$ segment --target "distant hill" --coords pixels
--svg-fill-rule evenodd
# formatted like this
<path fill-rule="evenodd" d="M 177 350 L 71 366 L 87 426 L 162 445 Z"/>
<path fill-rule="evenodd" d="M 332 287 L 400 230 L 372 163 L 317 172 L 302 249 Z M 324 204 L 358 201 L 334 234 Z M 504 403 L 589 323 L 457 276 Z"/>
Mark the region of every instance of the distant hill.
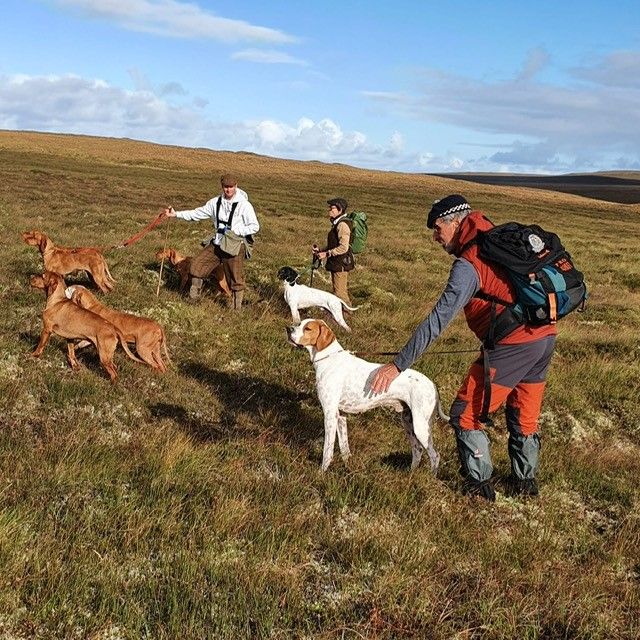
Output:
<path fill-rule="evenodd" d="M 453 173 L 429 174 L 435 176 L 491 185 L 525 187 L 563 192 L 595 199 L 626 204 L 635 204 L 640 203 L 640 172 L 630 171 L 588 173 L 586 174 L 567 174 L 554 176 L 540 175 L 507 174 L 489 173 Z"/>

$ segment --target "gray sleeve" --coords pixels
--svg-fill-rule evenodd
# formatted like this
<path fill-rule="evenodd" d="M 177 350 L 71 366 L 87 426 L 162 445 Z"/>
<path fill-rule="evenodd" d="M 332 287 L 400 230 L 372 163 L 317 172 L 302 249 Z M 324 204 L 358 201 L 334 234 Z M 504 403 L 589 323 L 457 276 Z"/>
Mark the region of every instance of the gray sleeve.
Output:
<path fill-rule="evenodd" d="M 410 367 L 422 354 L 425 350 L 442 332 L 454 318 L 459 311 L 464 307 L 480 288 L 479 278 L 475 269 L 469 261 L 459 258 L 454 261 L 444 290 L 431 312 L 416 329 L 411 338 L 398 354 L 393 361 L 397 368 L 402 371 Z"/>

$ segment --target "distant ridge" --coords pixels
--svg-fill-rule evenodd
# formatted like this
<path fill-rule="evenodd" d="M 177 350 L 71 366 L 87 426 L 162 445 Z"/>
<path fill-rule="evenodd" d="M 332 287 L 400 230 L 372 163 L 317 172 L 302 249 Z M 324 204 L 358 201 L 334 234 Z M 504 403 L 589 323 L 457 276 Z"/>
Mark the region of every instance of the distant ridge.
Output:
<path fill-rule="evenodd" d="M 615 172 L 611 171 L 586 174 L 568 174 L 552 176 L 544 175 L 484 173 L 436 173 L 428 175 L 490 185 L 535 188 L 562 192 L 605 201 L 626 204 L 635 204 L 640 203 L 640 172 Z"/>

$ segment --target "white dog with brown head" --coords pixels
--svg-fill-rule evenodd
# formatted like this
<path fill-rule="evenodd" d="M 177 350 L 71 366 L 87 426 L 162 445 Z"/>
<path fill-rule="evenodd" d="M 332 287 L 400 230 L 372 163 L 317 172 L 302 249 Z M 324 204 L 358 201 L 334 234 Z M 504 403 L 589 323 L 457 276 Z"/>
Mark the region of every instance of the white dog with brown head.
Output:
<path fill-rule="evenodd" d="M 436 387 L 430 379 L 415 370 L 409 369 L 401 373 L 386 392 L 374 395 L 370 388 L 374 373 L 381 365 L 363 360 L 342 348 L 329 326 L 323 320 L 307 319 L 297 326 L 287 328 L 288 339 L 293 345 L 306 348 L 316 371 L 316 389 L 324 414 L 324 444 L 322 470 L 326 470 L 331 463 L 337 434 L 341 457 L 346 460 L 350 456 L 346 419 L 341 413 L 361 413 L 375 407 L 389 406 L 401 413 L 404 427 L 412 449 L 412 469 L 417 468 L 425 448 L 429 456 L 432 470 L 436 473 L 440 458 L 433 445 L 432 426 L 437 413 L 446 422 L 449 418 L 442 412 Z"/>

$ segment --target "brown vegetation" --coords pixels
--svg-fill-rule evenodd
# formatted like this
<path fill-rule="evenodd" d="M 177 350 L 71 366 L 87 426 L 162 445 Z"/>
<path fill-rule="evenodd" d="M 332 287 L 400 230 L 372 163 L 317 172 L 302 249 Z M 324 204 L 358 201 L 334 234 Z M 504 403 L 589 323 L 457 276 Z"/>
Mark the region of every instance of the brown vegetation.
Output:
<path fill-rule="evenodd" d="M 360 170 L 348 167 L 77 136 L 0 132 L 0 414 L 0 636 L 23 638 L 494 638 L 637 638 L 640 634 L 640 497 L 640 371 L 638 341 L 640 330 L 640 208 L 534 189 L 490 186 L 426 176 Z M 543 449 L 539 500 L 523 501 L 505 497 L 502 484 L 509 470 L 502 416 L 490 432 L 499 490 L 496 505 L 480 505 L 460 496 L 454 440 L 445 426 L 433 432 L 442 463 L 437 479 L 425 467 L 409 474 L 406 448 L 396 417 L 380 410 L 350 419 L 351 461 L 319 473 L 324 429 L 306 353 L 288 348 L 284 329 L 290 320 L 275 277 L 280 266 L 308 267 L 311 243 L 327 235 L 325 199 L 339 195 L 370 215 L 369 244 L 350 280 L 352 298 L 361 308 L 350 317 L 353 333 L 340 340 L 348 350 L 385 351 L 399 348 L 439 295 L 450 263 L 425 228 L 425 215 L 433 199 L 458 191 L 495 221 L 531 221 L 558 231 L 591 287 L 587 313 L 563 319 L 542 416 Z M 155 319 L 165 327 L 175 367 L 162 376 L 122 358 L 116 385 L 109 384 L 92 352 L 79 354 L 80 372 L 63 366 L 64 343 L 54 337 L 38 362 L 28 356 L 37 343 L 44 299 L 29 287 L 29 276 L 41 270 L 41 257 L 21 241 L 20 231 L 38 227 L 67 246 L 111 246 L 129 237 L 155 217 L 163 205 L 189 209 L 213 196 L 225 171 L 236 173 L 255 206 L 263 227 L 247 270 L 249 290 L 240 319 L 211 297 L 188 306 L 177 291 L 164 288 L 155 296 L 159 267 L 154 255 L 164 244 L 164 224 L 137 243 L 106 255 L 119 286 L 107 296 L 110 305 Z M 426 354 L 415 366 L 437 383 L 445 408 L 452 399 L 474 354 Z M 210 225 L 171 220 L 167 244 L 191 256 Z M 461 317 L 445 333 L 433 351 L 475 347 Z M 319 271 L 313 285 L 329 288 L 326 274 Z"/>

